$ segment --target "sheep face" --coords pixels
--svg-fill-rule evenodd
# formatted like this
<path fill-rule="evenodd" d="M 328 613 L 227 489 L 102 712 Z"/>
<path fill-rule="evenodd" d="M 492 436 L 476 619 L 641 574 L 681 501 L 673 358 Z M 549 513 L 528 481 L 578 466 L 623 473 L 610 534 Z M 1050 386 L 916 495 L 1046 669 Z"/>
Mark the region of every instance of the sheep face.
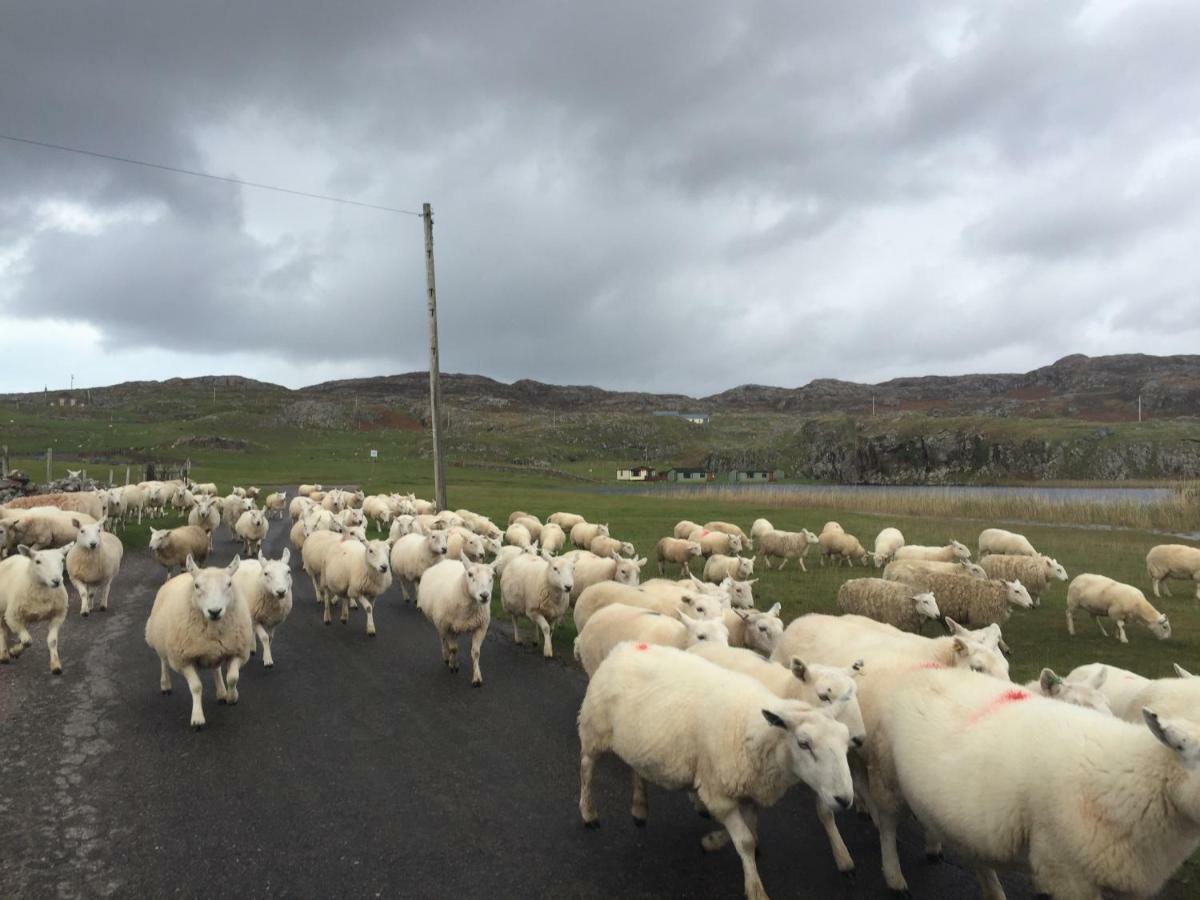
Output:
<path fill-rule="evenodd" d="M 200 568 L 189 553 L 186 563 L 186 569 L 193 582 L 191 601 L 194 607 L 206 621 L 219 622 L 226 614 L 233 600 L 233 577 L 240 564 L 240 558 L 236 556 L 227 568 Z"/>
<path fill-rule="evenodd" d="M 475 563 L 465 566 L 465 582 L 468 596 L 472 599 L 477 601 L 482 607 L 490 604 L 494 581 L 494 568 L 490 565 L 479 563 Z"/>
<path fill-rule="evenodd" d="M 857 686 L 855 680 L 862 667 L 862 661 L 857 661 L 853 666 L 841 668 L 815 664 L 807 667 L 799 658 L 792 658 L 791 668 L 794 675 L 808 686 L 815 694 L 821 709 L 847 727 L 851 743 L 856 747 L 861 747 L 865 742 L 865 728 L 857 698 Z"/>
<path fill-rule="evenodd" d="M 1012 605 L 1028 609 L 1033 607 L 1033 603 L 1027 589 L 1018 581 L 1006 581 L 1005 584 L 1007 601 Z"/>
<path fill-rule="evenodd" d="M 261 587 L 266 593 L 279 599 L 285 598 L 292 589 L 292 575 L 289 567 L 290 557 L 290 550 L 285 548 L 280 559 L 276 561 L 269 560 L 260 552 L 258 558 L 262 570 L 261 575 Z"/>
<path fill-rule="evenodd" d="M 962 573 L 978 579 L 987 579 L 988 575 L 981 565 L 968 561 L 961 561 Z"/>
<path fill-rule="evenodd" d="M 18 552 L 31 560 L 30 571 L 35 582 L 43 587 L 57 589 L 63 585 L 63 573 L 66 556 L 73 547 L 73 543 L 61 548 L 46 550 L 35 550 L 23 544 L 18 547 Z"/>
<path fill-rule="evenodd" d="M 802 529 L 801 533 L 803 534 L 807 544 L 811 545 L 815 545 L 819 544 L 819 536 L 807 529 Z"/>
<path fill-rule="evenodd" d="M 1044 561 L 1047 577 L 1066 582 L 1068 579 L 1068 575 L 1064 567 L 1055 560 L 1045 556 Z"/>
<path fill-rule="evenodd" d="M 575 564 L 575 558 L 556 558 L 549 562 L 549 584 L 567 596 L 573 588 L 573 579 Z"/>
<path fill-rule="evenodd" d="M 386 574 L 389 570 L 389 564 L 390 545 L 385 541 L 375 540 L 366 542 L 366 566 L 370 569 Z"/>
<path fill-rule="evenodd" d="M 968 668 L 972 671 L 1004 680 L 1009 680 L 1009 664 L 999 650 L 982 643 L 961 637 L 954 637 L 953 642 L 955 668 Z"/>
<path fill-rule="evenodd" d="M 615 568 L 613 580 L 618 583 L 630 586 L 637 586 L 640 582 L 640 567 L 645 564 L 646 558 L 641 558 L 640 560 L 624 559 L 618 561 Z"/>
<path fill-rule="evenodd" d="M 701 544 L 695 541 L 689 541 L 688 552 L 689 557 L 693 557 L 698 558 L 702 556 L 703 550 Z"/>
<path fill-rule="evenodd" d="M 688 646 L 703 642 L 724 646 L 728 645 L 728 630 L 721 618 L 693 618 L 685 613 L 681 613 L 679 618 L 687 630 L 687 640 Z"/>
<path fill-rule="evenodd" d="M 939 608 L 937 606 L 934 594 L 930 592 L 923 592 L 917 594 L 912 597 L 912 601 L 916 612 L 922 619 L 937 620 L 941 616 Z"/>
<path fill-rule="evenodd" d="M 343 533 L 345 540 L 356 540 L 363 543 L 367 542 L 365 527 L 361 525 L 352 527 L 341 526 L 340 523 L 335 523 L 338 527 L 331 529 Z"/>
<path fill-rule="evenodd" d="M 619 549 L 619 555 L 623 557 L 630 558 L 636 557 L 636 548 L 629 542 L 621 542 Z"/>
<path fill-rule="evenodd" d="M 1171 627 L 1167 615 L 1163 614 L 1156 620 L 1148 625 L 1150 631 L 1158 640 L 1165 640 L 1170 638 L 1171 634 Z"/>
<path fill-rule="evenodd" d="M 729 595 L 730 605 L 735 608 L 744 609 L 753 608 L 752 586 L 758 579 L 746 581 L 737 581 L 727 576 L 720 584 L 720 588 Z"/>
<path fill-rule="evenodd" d="M 728 598 L 727 594 L 688 594 L 682 595 L 681 600 L 688 612 L 681 612 L 681 616 L 688 615 L 702 619 L 717 619 L 722 616 L 724 607 L 720 597 Z"/>
<path fill-rule="evenodd" d="M 431 553 L 437 557 L 444 557 L 448 549 L 448 542 L 449 534 L 445 531 L 437 531 L 430 534 L 427 538 L 427 542 Z"/>
<path fill-rule="evenodd" d="M 729 535 L 729 548 L 732 555 L 739 555 L 743 549 L 743 542 L 739 535 Z"/>
<path fill-rule="evenodd" d="M 86 550 L 94 550 L 100 545 L 103 526 L 103 520 L 94 524 L 82 525 L 78 519 L 72 519 L 72 524 L 79 531 L 75 542 Z"/>
<path fill-rule="evenodd" d="M 853 802 L 853 787 L 847 757 L 850 739 L 847 727 L 836 721 L 823 711 L 804 709 L 798 704 L 789 704 L 773 710 L 762 710 L 765 721 L 770 725 L 789 733 L 781 744 L 787 754 L 788 766 L 798 779 L 809 785 L 817 795 L 822 805 L 831 810 L 849 809 Z"/>
<path fill-rule="evenodd" d="M 970 559 L 971 553 L 970 549 L 960 542 L 951 539 L 950 544 L 953 548 L 955 558 L 961 560 L 966 560 Z"/>
<path fill-rule="evenodd" d="M 151 528 L 151 537 L 149 543 L 149 549 L 152 551 L 158 550 L 166 540 L 170 532 L 166 529 L 162 530 Z"/>
<path fill-rule="evenodd" d="M 748 647 L 769 656 L 773 651 L 784 630 L 783 624 L 779 614 L 781 606 L 777 603 L 767 612 L 734 610 L 746 623 L 745 632 L 745 642 Z"/>
<path fill-rule="evenodd" d="M 746 580 L 752 575 L 754 566 L 754 558 L 738 558 L 737 569 L 737 578 L 740 580 Z"/>
<path fill-rule="evenodd" d="M 1100 690 L 1107 677 L 1107 668 L 1101 667 L 1088 679 L 1076 682 L 1066 682 L 1050 668 L 1043 668 L 1036 689 L 1044 696 L 1072 705 L 1080 706 L 1108 715 L 1112 714 L 1107 698 Z"/>

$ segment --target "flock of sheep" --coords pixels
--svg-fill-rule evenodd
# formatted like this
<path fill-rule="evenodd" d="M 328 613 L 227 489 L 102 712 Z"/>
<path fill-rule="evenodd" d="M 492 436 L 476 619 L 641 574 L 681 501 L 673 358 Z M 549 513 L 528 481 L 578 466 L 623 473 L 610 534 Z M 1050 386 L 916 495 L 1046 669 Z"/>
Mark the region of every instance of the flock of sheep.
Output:
<path fill-rule="evenodd" d="M 415 603 L 437 633 L 443 663 L 456 673 L 460 639 L 469 634 L 473 685 L 482 686 L 481 651 L 490 622 L 494 582 L 518 643 L 526 619 L 548 658 L 556 625 L 571 614 L 578 632 L 573 652 L 590 679 L 579 715 L 581 817 L 589 828 L 600 822 L 591 793 L 595 761 L 612 752 L 633 769 L 632 815 L 639 825 L 648 817 L 645 781 L 691 793 L 697 808 L 721 825 L 701 841 L 706 852 L 732 843 L 742 862 L 747 897 L 766 897 L 756 866 L 757 814 L 799 781 L 810 786 L 839 871 L 855 870 L 833 814 L 857 805 L 878 827 L 884 876 L 890 889 L 907 891 L 896 848 L 896 825 L 907 808 L 925 828 L 928 856 L 938 859 L 944 841 L 974 860 L 984 896 L 1003 897 L 995 867 L 1029 869 L 1037 890 L 1059 898 L 1154 894 L 1200 842 L 1200 680 L 1178 668 L 1177 677 L 1153 680 L 1097 662 L 1060 677 L 1050 669 L 1026 686 L 1011 685 L 1002 628 L 1014 607 L 1033 608 L 1051 580 L 1067 580 L 1065 569 L 1019 534 L 988 528 L 978 536 L 978 563 L 957 540 L 940 547 L 910 546 L 894 527 L 879 532 L 871 552 L 833 521 L 818 533 L 781 531 L 759 518 L 747 533 L 731 522 L 680 523 L 655 546 L 659 577 L 641 581 L 646 559 L 602 525 L 562 511 L 545 519 L 514 511 L 503 528 L 471 510 L 442 511 L 408 493 L 372 495 L 303 484 L 295 498 L 238 488 L 220 498 L 214 485 L 165 481 L 87 494 L 45 495 L 0 511 L 0 663 L 30 646 L 29 624 L 48 620 L 51 670 L 62 672 L 56 639 L 66 615 L 68 578 L 79 593 L 81 615 L 104 609 L 123 554 L 116 532 L 130 519 L 161 515 L 168 505 L 187 512 L 188 525 L 152 531 L 151 552 L 167 573 L 146 624 L 145 639 L 161 660 L 161 692 L 171 693 L 171 670 L 183 674 L 192 695 L 191 726 L 204 727 L 200 671 L 211 668 L 218 702 L 237 704 L 239 672 L 261 643 L 263 664 L 272 667 L 271 637 L 291 612 L 293 559 L 311 580 L 326 623 L 362 608 L 368 636 L 377 633 L 372 607 L 397 581 L 404 603 Z M 874 565 L 882 576 L 847 579 L 837 593 L 838 615 L 804 614 L 784 626 L 779 606 L 755 608 L 753 567 L 796 559 L 799 570 L 815 546 L 821 563 Z M 1138 589 L 1097 574 L 1080 574 L 1067 587 L 1067 626 L 1074 635 L 1073 612 L 1112 619 L 1123 642 L 1127 623 L 1140 623 L 1162 640 L 1171 626 Z M 1172 578 L 1193 581 L 1200 600 L 1200 549 L 1164 544 L 1149 551 L 1146 565 L 1157 598 Z M 268 519 L 287 514 L 294 549 L 271 561 L 261 554 Z M 203 567 L 222 522 L 247 553 L 224 567 Z M 938 637 L 920 633 L 938 622 Z"/>

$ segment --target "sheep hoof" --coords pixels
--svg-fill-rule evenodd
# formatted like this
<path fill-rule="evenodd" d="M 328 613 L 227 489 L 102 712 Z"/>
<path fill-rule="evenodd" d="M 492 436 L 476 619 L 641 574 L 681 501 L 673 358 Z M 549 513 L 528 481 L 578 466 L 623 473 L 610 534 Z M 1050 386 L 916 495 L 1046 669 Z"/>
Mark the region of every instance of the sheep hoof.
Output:
<path fill-rule="evenodd" d="M 483 685 L 482 679 L 477 681 L 473 680 L 472 685 L 473 688 L 481 688 Z"/>
<path fill-rule="evenodd" d="M 600 828 L 600 821 L 597 819 L 592 821 L 584 820 L 584 826 L 589 830 L 596 830 Z"/>
<path fill-rule="evenodd" d="M 89 616 L 89 612 L 87 611 L 81 611 L 81 616 L 85 618 Z"/>
<path fill-rule="evenodd" d="M 197 723 L 195 722 L 191 724 L 192 731 L 197 732 L 203 730 L 205 726 L 205 722 L 201 722 Z"/>
<path fill-rule="evenodd" d="M 332 624 L 332 620 L 327 619 L 323 621 L 326 626 L 327 626 Z"/>
<path fill-rule="evenodd" d="M 704 819 L 711 820 L 712 818 L 711 812 L 706 808 L 701 808 L 696 810 L 700 817 Z"/>
<path fill-rule="evenodd" d="M 63 670 L 61 666 L 57 667 L 52 667 L 51 670 L 52 674 L 58 676 L 62 676 Z"/>
<path fill-rule="evenodd" d="M 268 670 L 273 669 L 273 662 L 266 662 L 268 663 L 264 663 L 264 669 Z"/>
<path fill-rule="evenodd" d="M 902 889 L 894 888 L 890 889 L 890 894 L 895 897 L 911 898 L 912 896 L 911 892 L 907 887 Z"/>
<path fill-rule="evenodd" d="M 160 689 L 160 694 L 164 696 L 172 695 L 173 691 L 170 687 L 166 689 Z"/>
<path fill-rule="evenodd" d="M 931 864 L 940 864 L 944 859 L 944 855 L 942 851 L 932 851 L 925 854 L 926 861 Z"/>
<path fill-rule="evenodd" d="M 377 635 L 376 631 L 372 630 L 367 632 L 367 636 L 373 638 L 377 636 Z"/>
<path fill-rule="evenodd" d="M 250 652 L 250 656 L 253 657 L 256 655 L 256 650 L 252 649 Z"/>
<path fill-rule="evenodd" d="M 856 870 L 853 868 L 839 872 L 844 881 L 852 883 L 856 881 Z"/>
<path fill-rule="evenodd" d="M 228 705 L 227 697 L 218 697 L 217 700 L 218 704 L 223 705 Z"/>

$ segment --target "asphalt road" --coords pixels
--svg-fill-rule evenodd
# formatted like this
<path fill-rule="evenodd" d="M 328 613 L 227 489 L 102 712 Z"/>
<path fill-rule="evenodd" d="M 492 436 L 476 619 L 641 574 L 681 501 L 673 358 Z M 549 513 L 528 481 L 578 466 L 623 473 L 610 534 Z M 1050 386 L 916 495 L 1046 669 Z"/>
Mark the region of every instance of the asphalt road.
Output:
<path fill-rule="evenodd" d="M 743 878 L 734 849 L 703 855 L 698 840 L 713 825 L 695 815 L 686 796 L 651 790 L 649 827 L 636 830 L 629 816 L 629 774 L 610 757 L 598 770 L 596 787 L 603 828 L 588 832 L 578 816 L 578 745 L 574 722 L 587 682 L 571 660 L 548 662 L 529 646 L 514 647 L 509 629 L 495 621 L 481 656 L 485 687 L 471 689 L 469 664 L 455 677 L 443 668 L 434 630 L 392 590 L 377 607 L 378 638 L 367 639 L 361 611 L 353 612 L 350 626 L 323 626 L 307 577 L 297 569 L 294 613 L 276 634 L 274 672 L 255 659 L 243 670 L 238 707 L 217 706 L 205 673 L 206 731 L 189 731 L 190 695 L 177 674 L 173 696 L 160 696 L 158 657 L 144 644 L 143 629 L 162 571 L 144 551 L 128 553 L 108 613 L 80 619 L 76 598 L 59 640 L 65 674 L 50 676 L 42 625 L 34 630 L 35 646 L 0 674 L 0 897 L 176 896 L 415 897 L 740 897 Z M 843 834 L 859 868 L 854 884 L 840 879 L 805 788 L 798 788 L 761 817 L 761 876 L 773 898 L 883 897 L 875 831 L 851 813 L 840 816 Z M 926 864 L 918 835 L 911 831 L 900 848 L 905 870 L 916 897 L 958 898 L 976 895 L 975 877 L 952 862 Z M 273 522 L 266 551 L 276 557 L 287 542 L 287 522 Z M 214 561 L 226 563 L 237 549 L 221 530 Z M 1009 897 L 1028 896 L 1027 886 L 1010 883 Z"/>

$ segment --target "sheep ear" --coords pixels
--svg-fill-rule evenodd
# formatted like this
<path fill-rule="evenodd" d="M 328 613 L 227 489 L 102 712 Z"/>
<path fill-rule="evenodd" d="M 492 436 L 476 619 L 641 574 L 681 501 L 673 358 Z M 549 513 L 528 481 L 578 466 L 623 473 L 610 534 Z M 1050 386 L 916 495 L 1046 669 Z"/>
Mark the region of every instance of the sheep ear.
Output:
<path fill-rule="evenodd" d="M 745 621 L 748 621 L 751 611 L 735 608 L 731 610 L 740 618 Z"/>
<path fill-rule="evenodd" d="M 1047 667 L 1042 669 L 1039 679 L 1039 685 L 1041 692 L 1047 696 L 1052 697 L 1057 696 L 1061 691 L 1063 680 L 1051 669 Z"/>
<path fill-rule="evenodd" d="M 1145 707 L 1141 710 L 1143 717 L 1152 733 L 1161 743 L 1181 756 L 1185 764 L 1194 765 L 1200 756 L 1200 743 L 1178 722 L 1172 719 L 1161 719 L 1151 708 Z"/>
<path fill-rule="evenodd" d="M 290 549 L 285 547 L 282 552 L 280 562 L 286 566 L 289 564 L 291 556 Z"/>
<path fill-rule="evenodd" d="M 859 676 L 863 674 L 865 667 L 864 659 L 858 659 L 851 665 L 850 669 L 855 676 Z"/>
<path fill-rule="evenodd" d="M 948 616 L 944 618 L 945 623 L 951 634 L 962 636 L 966 636 L 970 634 L 970 632 L 954 620 Z"/>
<path fill-rule="evenodd" d="M 79 530 L 83 527 L 79 519 L 75 517 L 72 517 L 71 522 L 72 526 L 77 530 Z"/>
<path fill-rule="evenodd" d="M 968 649 L 966 642 L 960 637 L 955 637 L 953 640 L 953 648 L 956 655 L 963 656 L 967 655 Z"/>
<path fill-rule="evenodd" d="M 798 657 L 792 657 L 790 664 L 790 669 L 793 675 L 802 682 L 806 680 L 807 667 L 803 660 Z"/>
<path fill-rule="evenodd" d="M 231 576 L 237 572 L 241 562 L 240 555 L 235 555 L 235 556 L 227 567 L 226 570 L 227 574 Z"/>
<path fill-rule="evenodd" d="M 766 615 L 774 617 L 778 616 L 781 610 L 781 604 L 777 602 L 771 608 L 766 611 Z"/>
<path fill-rule="evenodd" d="M 744 582 L 748 585 L 752 585 L 758 582 L 759 580 L 757 577 L 746 582 Z"/>
<path fill-rule="evenodd" d="M 761 711 L 765 720 L 770 726 L 785 729 L 789 728 L 783 718 L 769 710 L 763 709 Z"/>
<path fill-rule="evenodd" d="M 193 575 L 199 569 L 192 554 L 188 554 L 185 563 L 185 570 Z"/>
<path fill-rule="evenodd" d="M 1182 667 L 1177 664 L 1172 664 L 1177 677 L 1182 678 L 1190 678 L 1194 677 L 1192 674 Z"/>
<path fill-rule="evenodd" d="M 647 557 L 642 557 L 634 560 L 635 565 L 639 568 L 643 567 L 647 562 Z"/>
<path fill-rule="evenodd" d="M 24 544 L 20 544 L 18 547 L 18 552 L 23 556 L 27 557 L 32 558 L 35 552 L 32 548 Z"/>
<path fill-rule="evenodd" d="M 1089 681 L 1091 687 L 1097 689 L 1101 688 L 1106 681 L 1108 674 L 1108 668 L 1102 665 Z"/>

